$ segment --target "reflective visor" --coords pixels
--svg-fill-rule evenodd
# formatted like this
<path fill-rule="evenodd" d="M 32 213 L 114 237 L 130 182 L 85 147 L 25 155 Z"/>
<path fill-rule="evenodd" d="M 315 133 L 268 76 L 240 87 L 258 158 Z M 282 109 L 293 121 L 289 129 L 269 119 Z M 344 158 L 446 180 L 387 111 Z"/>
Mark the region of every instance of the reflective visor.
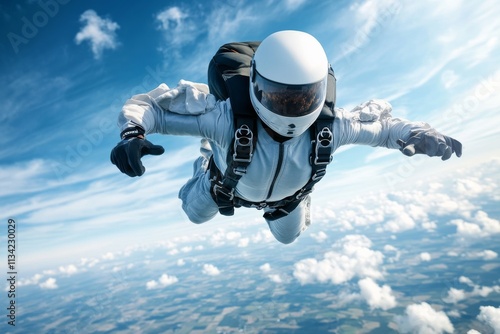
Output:
<path fill-rule="evenodd" d="M 288 117 L 295 117 L 308 115 L 317 110 L 325 102 L 327 78 L 326 77 L 322 80 L 315 83 L 299 85 L 290 85 L 274 82 L 263 77 L 253 68 L 252 88 L 255 96 L 263 106 L 275 114 Z"/>

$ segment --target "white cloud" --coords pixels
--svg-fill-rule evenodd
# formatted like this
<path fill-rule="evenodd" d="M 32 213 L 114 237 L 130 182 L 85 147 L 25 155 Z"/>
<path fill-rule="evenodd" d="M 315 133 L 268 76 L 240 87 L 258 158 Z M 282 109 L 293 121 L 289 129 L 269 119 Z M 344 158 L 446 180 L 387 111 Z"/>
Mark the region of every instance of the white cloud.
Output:
<path fill-rule="evenodd" d="M 321 243 L 328 239 L 328 235 L 324 232 L 322 231 L 317 232 L 319 233 L 312 233 L 309 235 L 319 243 Z"/>
<path fill-rule="evenodd" d="M 498 257 L 498 253 L 494 252 L 496 251 L 488 250 L 482 250 L 484 251 L 479 251 L 466 253 L 466 256 L 469 258 L 475 259 L 476 258 L 480 258 L 484 260 L 485 261 L 487 261 L 495 259 Z"/>
<path fill-rule="evenodd" d="M 62 266 L 59 267 L 59 271 L 62 273 L 69 275 L 75 274 L 78 270 L 76 266 L 71 264 L 67 266 L 66 267 Z"/>
<path fill-rule="evenodd" d="M 282 283 L 282 280 L 279 274 L 272 274 L 268 275 L 269 279 L 273 282 L 276 283 Z"/>
<path fill-rule="evenodd" d="M 44 276 L 41 274 L 35 274 L 32 278 L 28 279 L 22 279 L 17 282 L 17 285 L 18 287 L 30 285 L 37 285 L 39 282 Z"/>
<path fill-rule="evenodd" d="M 346 282 L 356 276 L 361 278 L 368 277 L 378 279 L 383 277 L 382 271 L 379 267 L 383 261 L 383 253 L 369 249 L 373 243 L 365 236 L 361 235 L 349 235 L 336 242 L 333 246 L 333 250 L 324 254 L 324 259 L 318 261 L 313 258 L 304 259 L 294 264 L 294 270 L 293 275 L 302 284 L 314 283 L 316 281 L 323 283 L 329 282 L 333 284 L 338 284 Z"/>
<path fill-rule="evenodd" d="M 395 297 L 392 293 L 391 287 L 387 285 L 379 286 L 372 278 L 365 278 L 358 281 L 361 296 L 366 300 L 371 309 L 382 308 L 380 309 L 386 310 L 390 309 L 396 306 L 397 302 Z"/>
<path fill-rule="evenodd" d="M 446 314 L 442 311 L 436 311 L 427 303 L 424 302 L 420 304 L 412 304 L 406 307 L 405 316 L 396 316 L 395 319 L 401 333 L 433 334 L 450 333 L 454 333 L 454 328 Z"/>
<path fill-rule="evenodd" d="M 451 288 L 450 288 L 448 292 L 448 294 L 444 299 L 443 297 L 443 301 L 447 303 L 451 303 L 455 304 L 465 299 L 466 299 L 467 296 L 465 291 L 461 289 Z"/>
<path fill-rule="evenodd" d="M 474 329 L 470 329 L 472 330 L 467 331 L 467 334 L 480 334 L 482 333 Z"/>
<path fill-rule="evenodd" d="M 210 243 L 214 246 L 222 246 L 228 243 L 233 244 L 239 244 L 241 239 L 241 234 L 240 232 L 230 231 L 227 232 L 223 229 L 217 229 L 210 237 Z M 243 244 L 245 243 L 244 241 Z"/>
<path fill-rule="evenodd" d="M 187 253 L 192 251 L 193 247 L 191 246 L 185 246 L 181 247 L 180 251 L 184 253 Z"/>
<path fill-rule="evenodd" d="M 185 260 L 181 259 L 178 259 L 177 261 L 177 265 L 180 266 L 181 266 L 185 265 Z"/>
<path fill-rule="evenodd" d="M 178 278 L 175 276 L 171 276 L 166 274 L 162 274 L 158 280 L 159 281 L 154 280 L 148 281 L 146 284 L 146 288 L 149 290 L 154 289 L 161 288 L 174 284 L 178 282 Z"/>
<path fill-rule="evenodd" d="M 481 306 L 480 309 L 480 313 L 477 317 L 477 319 L 487 324 L 493 328 L 495 333 L 496 334 L 500 334 L 500 307 L 494 308 L 496 307 L 490 306 Z"/>
<path fill-rule="evenodd" d="M 178 280 L 177 277 L 173 276 L 170 276 L 166 274 L 164 274 L 160 277 L 159 282 L 162 286 L 167 286 L 175 283 L 179 281 Z"/>
<path fill-rule="evenodd" d="M 422 252 L 421 254 L 420 252 L 420 260 L 424 262 L 426 262 L 431 261 L 432 257 L 431 257 L 430 253 L 426 252 Z"/>
<path fill-rule="evenodd" d="M 205 274 L 211 276 L 216 276 L 220 274 L 220 270 L 215 266 L 211 264 L 204 264 L 203 267 L 203 271 L 202 269 L 203 274 Z"/>
<path fill-rule="evenodd" d="M 474 286 L 474 284 L 471 279 L 468 279 L 470 278 L 464 276 L 460 276 L 459 278 L 459 282 L 470 286 Z"/>
<path fill-rule="evenodd" d="M 102 256 L 102 259 L 107 260 L 113 260 L 115 257 L 113 253 L 112 252 L 108 252 Z"/>
<path fill-rule="evenodd" d="M 472 216 L 469 222 L 462 219 L 458 219 L 452 220 L 452 224 L 456 225 L 457 229 L 457 235 L 466 238 L 474 238 L 489 237 L 495 235 L 500 234 L 500 221 L 494 218 L 490 218 L 486 212 L 482 211 L 478 211 L 473 218 Z"/>
<path fill-rule="evenodd" d="M 242 238 L 238 241 L 238 245 L 237 246 L 241 248 L 247 247 L 249 244 L 250 239 L 248 238 Z"/>
<path fill-rule="evenodd" d="M 170 250 L 166 253 L 170 255 L 175 255 L 179 253 L 179 250 L 176 248 Z"/>
<path fill-rule="evenodd" d="M 456 304 L 463 300 L 465 300 L 469 298 L 478 296 L 482 297 L 486 297 L 493 292 L 500 293 L 500 286 L 496 285 L 491 287 L 486 286 L 482 286 L 475 284 L 468 277 L 462 276 L 459 278 L 459 282 L 463 284 L 467 285 L 472 288 L 472 291 L 467 291 L 463 289 L 458 289 L 453 287 L 449 289 L 447 296 L 443 300 L 444 302 L 452 304 Z"/>
<path fill-rule="evenodd" d="M 104 19 L 97 15 L 97 13 L 93 10 L 87 10 L 80 16 L 80 22 L 86 23 L 77 34 L 75 38 L 76 43 L 79 44 L 85 41 L 89 42 L 95 58 L 99 59 L 105 49 L 115 49 L 118 45 L 116 34 L 115 30 L 119 29 L 119 25 L 109 19 Z"/>
<path fill-rule="evenodd" d="M 384 246 L 384 252 L 389 253 L 394 253 L 394 256 L 388 258 L 387 260 L 389 263 L 393 263 L 399 261 L 401 254 L 401 252 L 395 247 L 391 245 L 388 244 Z"/>
<path fill-rule="evenodd" d="M 262 265 L 258 268 L 263 272 L 266 273 L 270 271 L 271 269 L 271 267 L 269 263 L 266 263 Z"/>
<path fill-rule="evenodd" d="M 149 290 L 154 289 L 158 287 L 158 282 L 154 280 L 153 280 L 146 282 L 146 288 Z"/>
<path fill-rule="evenodd" d="M 57 283 L 55 278 L 48 278 L 46 281 L 39 284 L 40 288 L 45 289 L 57 289 L 58 287 Z"/>
<path fill-rule="evenodd" d="M 271 232 L 267 229 L 261 229 L 255 234 L 251 237 L 252 242 L 255 243 L 263 242 L 267 243 L 275 241 L 275 240 Z"/>

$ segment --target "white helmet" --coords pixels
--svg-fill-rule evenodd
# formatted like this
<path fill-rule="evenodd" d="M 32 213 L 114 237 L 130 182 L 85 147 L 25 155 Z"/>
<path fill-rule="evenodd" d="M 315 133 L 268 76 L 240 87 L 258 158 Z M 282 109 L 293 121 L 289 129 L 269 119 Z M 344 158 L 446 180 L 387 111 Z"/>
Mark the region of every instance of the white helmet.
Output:
<path fill-rule="evenodd" d="M 252 63 L 250 77 L 250 97 L 254 108 L 261 119 L 266 124 L 274 131 L 283 136 L 290 137 L 296 137 L 303 133 L 312 125 L 319 115 L 324 104 L 327 90 L 328 62 L 324 49 L 314 37 L 304 32 L 296 31 L 281 31 L 273 34 L 264 39 L 256 51 Z"/>

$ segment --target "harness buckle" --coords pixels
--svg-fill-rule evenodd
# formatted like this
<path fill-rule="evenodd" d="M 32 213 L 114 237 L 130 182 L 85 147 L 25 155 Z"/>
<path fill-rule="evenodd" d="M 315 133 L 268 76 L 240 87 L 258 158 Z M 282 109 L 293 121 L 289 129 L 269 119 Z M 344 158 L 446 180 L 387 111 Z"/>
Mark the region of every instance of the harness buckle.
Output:
<path fill-rule="evenodd" d="M 307 190 L 304 188 L 300 190 L 300 192 L 294 197 L 298 200 L 301 200 L 305 198 L 308 195 L 312 193 L 312 189 L 308 190 Z"/>
<path fill-rule="evenodd" d="M 215 182 L 214 181 L 213 190 L 213 191 L 216 197 L 221 194 L 226 197 L 228 201 L 232 201 L 234 198 L 234 189 L 232 189 L 229 191 L 223 186 Z"/>
<path fill-rule="evenodd" d="M 244 166 L 235 166 L 237 167 L 233 168 L 233 173 L 237 175 L 242 176 L 247 173 L 247 168 Z"/>
<path fill-rule="evenodd" d="M 269 205 L 265 202 L 260 202 L 262 203 L 255 204 L 255 208 L 258 210 L 261 210 L 267 207 Z"/>
<path fill-rule="evenodd" d="M 332 158 L 333 138 L 333 135 L 331 131 L 328 127 L 324 127 L 318 134 L 316 140 L 314 165 L 327 165 L 331 162 Z"/>
<path fill-rule="evenodd" d="M 243 162 L 250 163 L 253 153 L 253 133 L 247 125 L 243 124 L 242 126 L 235 131 L 233 161 L 238 162 Z"/>
<path fill-rule="evenodd" d="M 320 179 L 326 175 L 326 168 L 322 168 L 322 169 L 317 170 L 311 178 L 314 181 L 316 181 Z"/>

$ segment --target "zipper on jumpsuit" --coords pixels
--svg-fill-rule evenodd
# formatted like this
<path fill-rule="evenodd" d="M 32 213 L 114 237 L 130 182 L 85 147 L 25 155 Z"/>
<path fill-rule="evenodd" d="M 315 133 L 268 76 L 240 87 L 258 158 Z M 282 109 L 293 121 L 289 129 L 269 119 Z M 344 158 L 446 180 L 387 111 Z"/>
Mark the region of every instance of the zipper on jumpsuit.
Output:
<path fill-rule="evenodd" d="M 267 195 L 267 199 L 269 199 L 271 196 L 274 189 L 275 183 L 280 172 L 282 166 L 284 153 L 284 147 L 283 143 L 280 143 L 279 146 L 279 150 L 278 161 L 274 176 L 272 181 Z"/>

